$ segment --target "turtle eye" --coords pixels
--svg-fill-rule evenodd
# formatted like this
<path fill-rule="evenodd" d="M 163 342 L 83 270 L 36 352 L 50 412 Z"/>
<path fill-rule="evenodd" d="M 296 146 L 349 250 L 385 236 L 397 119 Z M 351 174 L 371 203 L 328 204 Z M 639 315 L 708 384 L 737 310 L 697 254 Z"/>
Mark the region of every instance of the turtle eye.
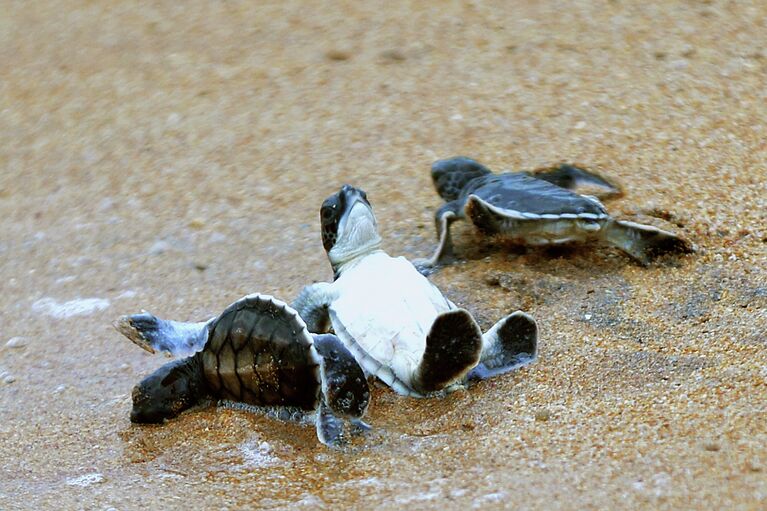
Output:
<path fill-rule="evenodd" d="M 321 209 L 321 218 L 326 221 L 331 219 L 334 214 L 335 205 L 329 205 L 322 208 Z"/>
<path fill-rule="evenodd" d="M 334 195 L 325 200 L 322 205 L 320 209 L 320 217 L 322 222 L 324 223 L 332 221 L 340 214 L 339 201 L 338 197 Z"/>
<path fill-rule="evenodd" d="M 340 202 L 337 196 L 332 196 L 323 203 L 320 210 L 321 229 L 323 245 L 327 252 L 334 246 L 337 238 L 337 233 L 340 216 L 342 212 Z"/>

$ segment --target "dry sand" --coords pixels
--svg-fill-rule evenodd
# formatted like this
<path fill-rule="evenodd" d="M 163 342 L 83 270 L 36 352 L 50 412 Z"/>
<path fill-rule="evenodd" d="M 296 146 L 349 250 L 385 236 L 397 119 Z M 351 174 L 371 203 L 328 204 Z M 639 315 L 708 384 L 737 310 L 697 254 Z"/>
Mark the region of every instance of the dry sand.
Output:
<path fill-rule="evenodd" d="M 767 509 L 767 337 L 767 3 L 721 1 L 446 2 L 427 7 L 421 2 L 198 2 L 41 2 L 5 1 L 0 9 L 0 315 L 0 509 L 362 508 L 367 509 Z M 193 411 L 160 427 L 135 427 L 128 422 L 131 386 L 167 360 L 144 353 L 110 328 L 114 317 L 144 308 L 175 319 L 204 319 L 246 293 L 259 291 L 290 300 L 307 283 L 332 278 L 319 240 L 317 211 L 322 199 L 346 181 L 370 191 L 388 251 L 411 258 L 428 255 L 435 245 L 431 214 L 440 203 L 427 173 L 433 159 L 468 154 L 496 169 L 531 169 L 561 161 L 578 161 L 621 181 L 628 193 L 608 206 L 616 215 L 674 229 L 696 243 L 698 253 L 640 269 L 612 249 L 512 252 L 481 241 L 466 224 L 455 231 L 464 262 L 431 276 L 452 300 L 474 311 L 485 327 L 508 311 L 523 307 L 541 322 L 541 354 L 537 364 L 437 400 L 404 399 L 377 387 L 368 420 L 376 429 L 345 453 L 331 452 L 317 443 L 313 429 L 225 408 Z"/>

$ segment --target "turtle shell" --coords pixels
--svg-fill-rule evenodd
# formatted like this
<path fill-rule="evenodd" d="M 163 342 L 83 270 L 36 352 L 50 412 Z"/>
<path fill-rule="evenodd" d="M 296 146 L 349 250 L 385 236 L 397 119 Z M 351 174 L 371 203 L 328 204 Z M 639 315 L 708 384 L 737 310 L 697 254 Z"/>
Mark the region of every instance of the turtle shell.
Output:
<path fill-rule="evenodd" d="M 320 383 L 319 358 L 305 324 L 295 311 L 279 300 L 263 295 L 251 295 L 232 304 L 210 325 L 208 341 L 201 354 L 205 379 L 212 393 L 218 397 L 263 406 L 274 406 L 278 405 L 299 407 L 306 410 L 314 410 L 319 403 L 321 387 Z"/>
<path fill-rule="evenodd" d="M 465 202 L 470 195 L 475 195 L 507 216 L 534 219 L 574 218 L 578 217 L 595 219 L 606 217 L 607 213 L 603 205 L 595 198 L 578 194 L 548 182 L 523 173 L 507 173 L 498 175 L 488 175 L 472 180 L 462 193 L 462 198 Z"/>

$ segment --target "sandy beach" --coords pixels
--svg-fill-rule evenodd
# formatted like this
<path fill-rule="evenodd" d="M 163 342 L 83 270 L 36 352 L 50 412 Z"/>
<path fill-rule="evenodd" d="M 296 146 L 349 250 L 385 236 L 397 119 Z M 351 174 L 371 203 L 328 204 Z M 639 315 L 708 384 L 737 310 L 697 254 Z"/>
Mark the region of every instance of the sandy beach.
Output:
<path fill-rule="evenodd" d="M 661 509 L 766 509 L 767 497 L 767 3 L 756 1 L 554 1 L 377 2 L 115 2 L 5 1 L 0 11 L 0 469 L 0 509 Z M 374 429 L 341 453 L 321 446 L 312 427 L 227 408 L 195 409 L 159 427 L 130 424 L 131 387 L 168 359 L 142 351 L 111 328 L 117 316 L 146 310 L 175 320 L 205 320 L 245 294 L 261 291 L 290 302 L 306 283 L 333 280 L 319 233 L 318 209 L 323 199 L 347 182 L 368 191 L 388 253 L 414 259 L 430 255 L 436 244 L 432 214 L 442 203 L 428 176 L 432 161 L 460 154 L 475 157 L 496 171 L 529 169 L 574 161 L 621 183 L 626 194 L 605 204 L 614 216 L 671 230 L 693 242 L 697 252 L 640 267 L 611 247 L 584 246 L 563 250 L 518 250 L 480 237 L 467 222 L 453 228 L 459 262 L 429 276 L 451 300 L 473 312 L 484 329 L 514 309 L 530 312 L 540 325 L 540 355 L 535 364 L 435 400 L 404 398 L 377 384 L 367 419 Z"/>

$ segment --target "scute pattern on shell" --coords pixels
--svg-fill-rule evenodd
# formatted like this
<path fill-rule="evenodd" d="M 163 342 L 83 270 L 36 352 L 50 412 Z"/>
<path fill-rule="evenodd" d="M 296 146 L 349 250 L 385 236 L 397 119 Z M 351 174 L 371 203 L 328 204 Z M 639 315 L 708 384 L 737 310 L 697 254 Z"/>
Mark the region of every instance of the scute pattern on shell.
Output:
<path fill-rule="evenodd" d="M 558 217 L 567 214 L 592 214 L 598 216 L 607 215 L 606 211 L 599 201 L 590 197 L 581 195 L 539 179 L 520 173 L 509 173 L 498 175 L 489 175 L 472 181 L 471 185 L 465 189 L 463 197 L 466 198 L 471 194 L 478 196 L 488 203 L 499 208 L 537 215 L 553 215 Z"/>
<path fill-rule="evenodd" d="M 205 378 L 212 392 L 221 398 L 264 406 L 294 406 L 309 410 L 315 409 L 319 401 L 320 387 L 318 359 L 311 337 L 299 315 L 286 311 L 286 304 L 267 296 L 259 295 L 242 299 L 228 307 L 211 326 L 209 340 L 202 354 L 203 365 Z"/>

